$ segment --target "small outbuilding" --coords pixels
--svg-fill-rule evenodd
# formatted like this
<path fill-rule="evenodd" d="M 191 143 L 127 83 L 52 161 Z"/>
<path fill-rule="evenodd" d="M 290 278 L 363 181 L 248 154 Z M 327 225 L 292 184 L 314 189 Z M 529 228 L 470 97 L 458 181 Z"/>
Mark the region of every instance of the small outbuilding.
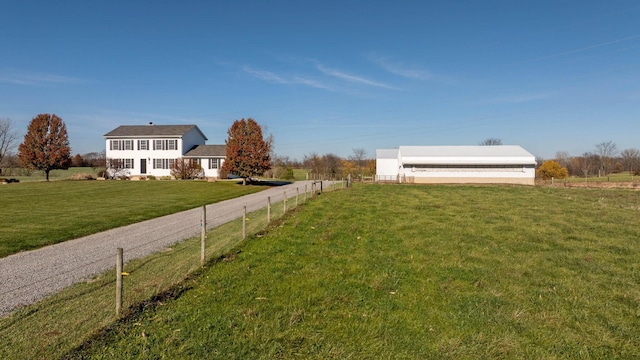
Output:
<path fill-rule="evenodd" d="M 510 184 L 534 185 L 536 160 L 534 155 L 517 145 L 497 145 L 493 146 L 401 146 L 396 149 L 376 149 L 376 180 L 382 182 L 439 183 Z"/>

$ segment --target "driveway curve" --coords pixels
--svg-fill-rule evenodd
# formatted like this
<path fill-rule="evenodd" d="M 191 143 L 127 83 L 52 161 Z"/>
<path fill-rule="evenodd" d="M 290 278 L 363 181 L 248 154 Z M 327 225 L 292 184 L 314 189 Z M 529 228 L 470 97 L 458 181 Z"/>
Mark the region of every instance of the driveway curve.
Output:
<path fill-rule="evenodd" d="M 17 308 L 34 303 L 77 282 L 84 281 L 114 267 L 116 248 L 120 247 L 124 249 L 124 261 L 140 258 L 161 250 L 173 244 L 200 235 L 201 206 L 193 209 L 117 228 L 35 250 L 22 252 L 0 259 L 0 317 L 6 316 Z M 310 192 L 313 181 L 304 181 L 267 189 L 263 191 L 212 204 L 206 206 L 207 222 L 207 230 L 241 217 L 245 205 L 248 213 L 266 207 L 266 201 L 269 196 L 272 202 L 282 201 L 286 192 L 288 198 L 295 196 L 297 187 L 303 193 L 306 185 Z"/>

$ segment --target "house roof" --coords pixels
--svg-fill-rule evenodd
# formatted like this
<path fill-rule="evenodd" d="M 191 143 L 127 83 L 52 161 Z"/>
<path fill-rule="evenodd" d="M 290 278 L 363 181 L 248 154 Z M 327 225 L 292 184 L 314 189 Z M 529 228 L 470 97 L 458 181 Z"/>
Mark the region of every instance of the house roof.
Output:
<path fill-rule="evenodd" d="M 184 157 L 226 157 L 226 145 L 196 145 L 185 154 Z"/>
<path fill-rule="evenodd" d="M 457 165 L 504 164 L 509 164 L 528 165 L 535 164 L 535 156 L 528 152 L 520 146 L 514 145 L 497 145 L 493 146 L 400 146 L 398 150 L 402 164 L 414 164 L 412 165 L 424 164 L 439 165 L 444 164 Z"/>
<path fill-rule="evenodd" d="M 138 137 L 142 136 L 151 137 L 181 137 L 192 129 L 195 128 L 205 140 L 208 140 L 199 128 L 195 125 L 156 125 L 151 124 L 147 125 L 122 125 L 104 135 L 105 138 L 114 137 Z"/>

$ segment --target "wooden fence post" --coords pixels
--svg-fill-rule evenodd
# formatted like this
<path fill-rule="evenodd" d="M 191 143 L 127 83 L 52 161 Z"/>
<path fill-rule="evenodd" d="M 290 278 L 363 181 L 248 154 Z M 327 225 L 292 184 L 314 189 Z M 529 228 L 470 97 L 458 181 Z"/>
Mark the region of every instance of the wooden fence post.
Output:
<path fill-rule="evenodd" d="M 308 191 L 307 188 L 307 184 L 305 184 L 305 189 L 304 198 L 305 204 L 307 201 L 307 195 Z"/>
<path fill-rule="evenodd" d="M 123 285 L 122 287 L 123 259 L 123 248 L 117 248 L 116 269 L 116 316 L 120 316 L 122 305 Z"/>
<path fill-rule="evenodd" d="M 267 223 L 269 224 L 271 221 L 271 204 L 270 197 L 268 197 L 267 200 Z"/>
<path fill-rule="evenodd" d="M 242 228 L 242 239 L 245 240 L 246 238 L 246 206 L 244 206 L 243 211 Z"/>
<path fill-rule="evenodd" d="M 298 205 L 299 189 L 299 188 L 296 187 L 296 195 L 295 206 L 297 209 Z"/>
<path fill-rule="evenodd" d="M 283 200 L 283 217 L 286 212 L 287 210 L 287 200 L 286 191 L 284 191 Z"/>
<path fill-rule="evenodd" d="M 202 207 L 201 228 L 201 265 L 204 265 L 206 260 L 206 225 L 206 205 Z"/>

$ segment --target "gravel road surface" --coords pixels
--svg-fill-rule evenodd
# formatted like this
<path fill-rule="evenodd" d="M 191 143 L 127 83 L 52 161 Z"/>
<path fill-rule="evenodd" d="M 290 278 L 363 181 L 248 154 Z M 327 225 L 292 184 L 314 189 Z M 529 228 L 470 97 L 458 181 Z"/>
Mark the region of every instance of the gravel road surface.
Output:
<path fill-rule="evenodd" d="M 142 257 L 161 250 L 176 243 L 200 235 L 201 207 L 110 230 L 31 251 L 22 252 L 0 259 L 0 317 L 5 316 L 17 308 L 34 303 L 41 299 L 75 283 L 86 280 L 115 266 L 116 249 L 121 246 L 124 250 L 124 261 Z M 306 184 L 310 192 L 312 181 L 304 181 L 278 187 L 273 187 L 260 192 L 206 206 L 207 220 L 207 229 L 213 228 L 242 216 L 243 207 L 247 205 L 247 212 L 255 211 L 266 206 L 266 197 L 271 197 L 272 204 L 283 200 L 285 190 L 288 198 L 295 196 L 297 187 L 302 194 Z"/>

